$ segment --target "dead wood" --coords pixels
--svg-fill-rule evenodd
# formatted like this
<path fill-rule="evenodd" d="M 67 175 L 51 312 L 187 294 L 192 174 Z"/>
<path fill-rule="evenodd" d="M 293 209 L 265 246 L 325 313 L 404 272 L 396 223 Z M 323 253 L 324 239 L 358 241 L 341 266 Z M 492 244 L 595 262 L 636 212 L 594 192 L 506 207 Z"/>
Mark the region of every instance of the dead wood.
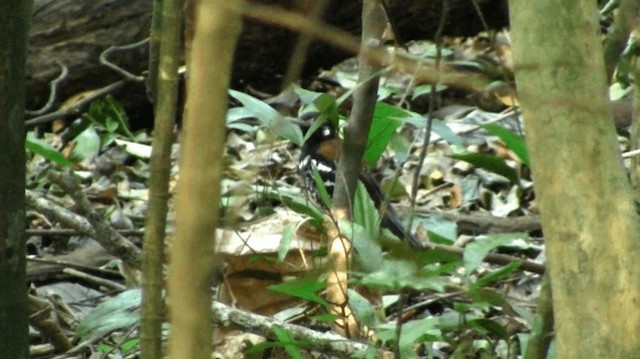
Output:
<path fill-rule="evenodd" d="M 121 75 L 99 64 L 99 55 L 111 46 L 121 46 L 139 41 L 147 37 L 150 23 L 152 2 L 140 0 L 119 1 L 107 0 L 86 1 L 82 0 L 35 0 L 28 56 L 27 101 L 28 109 L 37 109 L 47 102 L 49 92 L 48 84 L 58 76 L 60 70 L 55 61 L 61 61 L 69 70 L 68 78 L 59 90 L 58 101 L 80 92 L 105 86 L 121 79 Z M 237 89 L 250 85 L 261 90 L 274 91 L 280 87 L 280 78 L 285 72 L 289 62 L 289 56 L 297 38 L 296 33 L 251 21 L 245 21 L 234 64 L 233 85 Z M 416 0 L 406 1 L 389 1 L 389 10 L 403 40 L 432 38 L 439 21 L 441 2 Z M 482 22 L 471 2 L 464 0 L 450 0 L 451 11 L 444 32 L 449 35 L 473 35 L 483 29 Z M 325 16 L 325 22 L 357 35 L 360 29 L 360 2 L 348 2 L 331 0 Z M 334 49 L 326 44 L 313 42 L 310 47 L 304 74 L 313 74 L 320 68 L 326 68 L 351 55 Z M 134 74 L 142 74 L 146 67 L 147 59 L 147 46 L 114 54 L 111 59 L 118 65 Z M 501 28 L 507 24 L 506 0 L 477 0 L 485 21 L 490 28 Z M 135 104 L 144 100 L 145 94 L 142 84 L 131 83 L 117 93 L 116 97 L 127 104 Z M 278 0 L 264 0 L 259 2 L 279 5 L 290 9 L 294 7 L 294 1 Z"/>

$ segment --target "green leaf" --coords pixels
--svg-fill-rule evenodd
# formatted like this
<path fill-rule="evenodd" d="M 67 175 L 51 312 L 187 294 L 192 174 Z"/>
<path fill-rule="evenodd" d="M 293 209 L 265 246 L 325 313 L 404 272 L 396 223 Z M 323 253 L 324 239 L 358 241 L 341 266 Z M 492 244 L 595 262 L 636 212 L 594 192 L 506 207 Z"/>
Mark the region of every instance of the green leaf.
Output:
<path fill-rule="evenodd" d="M 493 271 L 486 275 L 480 278 L 474 283 L 470 285 L 470 288 L 477 288 L 486 286 L 498 281 L 502 279 L 508 278 L 512 272 L 519 268 L 521 264 L 517 262 L 514 262 L 500 268 L 500 269 Z"/>
<path fill-rule="evenodd" d="M 283 346 L 290 358 L 299 359 L 303 359 L 303 356 L 291 332 L 285 329 L 278 326 L 274 326 L 273 331 L 277 339 Z"/>
<path fill-rule="evenodd" d="M 279 245 L 278 257 L 278 261 L 284 261 L 289 250 L 290 249 L 293 238 L 294 231 L 292 225 L 286 225 L 283 229 L 282 238 Z"/>
<path fill-rule="evenodd" d="M 264 194 L 266 198 L 282 201 L 285 206 L 298 213 L 311 217 L 322 224 L 324 212 L 311 201 L 307 199 L 298 192 L 289 191 L 282 189 L 275 190 L 272 188 L 259 188 L 260 192 Z"/>
<path fill-rule="evenodd" d="M 317 279 L 307 278 L 303 278 L 301 279 L 294 280 L 278 284 L 269 286 L 268 289 L 275 292 L 307 300 L 311 302 L 319 304 L 326 307 L 330 304 L 317 294 L 315 294 L 325 288 L 325 283 Z"/>
<path fill-rule="evenodd" d="M 376 240 L 377 238 L 371 237 L 366 229 L 360 224 L 349 221 L 339 220 L 338 225 L 341 234 L 342 234 L 349 238 L 354 248 L 358 254 L 357 259 L 362 269 L 366 272 L 374 272 L 382 267 L 384 254 L 380 245 Z"/>
<path fill-rule="evenodd" d="M 134 310 L 140 306 L 141 298 L 141 289 L 132 289 L 124 292 L 100 304 L 80 322 L 76 330 L 76 337 L 83 341 L 91 338 L 102 337 L 113 331 L 130 327 L 139 321 L 139 313 Z"/>
<path fill-rule="evenodd" d="M 473 288 L 468 291 L 469 297 L 475 302 L 485 302 L 491 305 L 496 306 L 500 306 L 504 304 L 504 298 L 502 294 L 498 293 L 495 289 L 491 288 Z"/>
<path fill-rule="evenodd" d="M 320 175 L 315 165 L 312 168 L 312 175 L 318 194 L 323 205 L 327 208 L 331 208 L 332 203 L 332 199 L 327 190 L 323 180 Z"/>
<path fill-rule="evenodd" d="M 445 141 L 450 144 L 455 145 L 460 147 L 464 147 L 464 140 L 458 135 L 450 129 L 446 122 L 439 119 L 432 119 L 432 131 L 439 136 Z"/>
<path fill-rule="evenodd" d="M 521 137 L 499 125 L 495 124 L 486 124 L 482 126 L 485 130 L 501 139 L 509 149 L 515 153 L 525 165 L 530 166 L 528 152 L 526 146 L 525 140 Z"/>
<path fill-rule="evenodd" d="M 411 260 L 385 258 L 380 268 L 376 271 L 366 275 L 361 279 L 361 283 L 373 289 L 393 291 L 398 291 L 408 288 L 420 291 L 429 290 L 439 292 L 444 290 L 445 281 L 444 277 L 428 275 L 428 272 L 423 271 L 419 271 L 415 262 Z"/>
<path fill-rule="evenodd" d="M 488 333 L 492 334 L 497 335 L 503 339 L 507 339 L 508 335 L 505 327 L 490 319 L 479 318 L 477 319 L 472 319 L 467 322 L 470 327 L 475 329 L 484 334 L 488 334 Z"/>
<path fill-rule="evenodd" d="M 403 123 L 402 119 L 409 117 L 407 112 L 394 106 L 382 102 L 378 102 L 375 107 L 371 127 L 369 133 L 366 150 L 363 158 L 368 168 L 373 168 L 391 140 L 391 138 L 395 135 L 397 130 Z"/>
<path fill-rule="evenodd" d="M 321 92 L 317 92 L 309 90 L 296 86 L 295 85 L 294 91 L 298 96 L 301 102 L 304 104 L 308 105 L 314 103 L 315 100 L 321 96 L 326 94 Z"/>
<path fill-rule="evenodd" d="M 69 167 L 74 164 L 69 160 L 60 152 L 54 148 L 48 143 L 40 139 L 36 138 L 34 133 L 31 131 L 27 133 L 25 141 L 25 149 L 33 153 L 41 156 L 46 159 L 64 167 Z"/>
<path fill-rule="evenodd" d="M 505 234 L 499 234 L 491 235 L 481 239 L 479 238 L 465 247 L 463 258 L 465 264 L 466 274 L 469 275 L 480 265 L 488 253 L 489 253 L 496 248 L 507 244 L 515 240 L 528 235 L 521 233 L 509 233 Z"/>
<path fill-rule="evenodd" d="M 258 119 L 263 126 L 270 129 L 276 134 L 288 140 L 297 145 L 301 145 L 303 137 L 302 132 L 299 126 L 287 120 L 277 111 L 265 102 L 244 93 L 230 89 L 229 94 L 243 105 L 254 117 Z"/>
<path fill-rule="evenodd" d="M 394 159 L 397 164 L 405 163 L 411 153 L 411 149 L 412 145 L 411 141 L 402 136 L 393 136 L 389 144 L 392 151 L 394 155 Z"/>
<path fill-rule="evenodd" d="M 352 289 L 348 289 L 348 299 L 350 308 L 353 310 L 361 325 L 371 328 L 376 327 L 379 323 L 379 319 L 375 309 L 371 302 L 364 297 L 359 293 Z"/>
<path fill-rule="evenodd" d="M 353 221 L 363 227 L 368 235 L 373 239 L 378 239 L 380 232 L 380 217 L 377 209 L 371 197 L 362 182 L 358 181 L 353 206 Z"/>
<path fill-rule="evenodd" d="M 413 320 L 403 324 L 401 328 L 400 344 L 401 358 L 412 358 L 416 356 L 413 348 L 413 344 L 420 342 L 442 340 L 442 332 L 440 328 L 440 322 L 438 318 L 434 317 L 430 317 L 417 320 Z M 382 343 L 387 344 L 393 343 L 397 340 L 396 331 L 396 324 L 384 324 L 377 327 L 378 331 L 377 334 L 378 338 Z"/>
<path fill-rule="evenodd" d="M 97 156 L 100 150 L 101 142 L 100 137 L 94 127 L 89 127 L 81 133 L 74 139 L 75 145 L 71 153 L 71 158 L 76 162 L 93 159 Z"/>
<path fill-rule="evenodd" d="M 130 139 L 134 139 L 134 135 L 130 132 L 129 125 L 129 121 L 123 106 L 111 96 L 109 95 L 101 99 L 98 99 L 92 102 L 86 114 L 93 123 L 103 128 L 108 132 L 112 134 L 118 134 L 126 137 Z"/>
<path fill-rule="evenodd" d="M 464 153 L 460 154 L 451 154 L 452 158 L 464 161 L 470 163 L 476 167 L 481 168 L 493 173 L 503 176 L 516 185 L 518 181 L 518 175 L 516 170 L 508 165 L 507 164 L 504 159 L 494 156 L 477 153 Z"/>
<path fill-rule="evenodd" d="M 418 97 L 426 94 L 430 94 L 432 91 L 432 85 L 430 84 L 426 84 L 424 85 L 420 85 L 413 88 L 412 95 L 412 100 L 414 100 Z M 438 93 L 448 89 L 448 86 L 437 84 L 436 87 L 436 93 Z"/>
<path fill-rule="evenodd" d="M 436 134 L 442 138 L 446 142 L 460 147 L 464 147 L 464 140 L 458 135 L 449 128 L 445 121 L 435 118 L 432 121 L 432 132 Z M 407 122 L 419 128 L 426 128 L 427 122 L 427 118 L 419 114 L 410 111 L 411 117 L 407 119 Z"/>

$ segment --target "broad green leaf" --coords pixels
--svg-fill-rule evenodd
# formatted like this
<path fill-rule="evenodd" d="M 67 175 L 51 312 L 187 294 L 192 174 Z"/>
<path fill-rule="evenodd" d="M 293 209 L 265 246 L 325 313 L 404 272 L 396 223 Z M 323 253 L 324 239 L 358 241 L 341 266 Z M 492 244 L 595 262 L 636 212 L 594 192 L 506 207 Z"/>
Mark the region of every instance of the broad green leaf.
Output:
<path fill-rule="evenodd" d="M 515 184 L 518 182 L 518 178 L 517 171 L 506 163 L 504 159 L 494 156 L 477 153 L 463 153 L 461 154 L 452 154 L 451 157 L 460 160 L 470 163 L 476 167 L 484 169 L 488 171 L 502 176 L 506 178 L 510 181 Z"/>
<path fill-rule="evenodd" d="M 458 238 L 457 228 L 457 224 L 453 221 L 446 219 L 438 214 L 434 214 L 427 217 L 416 217 L 414 221 L 417 224 L 422 224 L 422 226 L 428 230 L 430 240 L 436 243 L 450 245 Z"/>
<path fill-rule="evenodd" d="M 432 291 L 443 292 L 446 280 L 442 277 L 425 275 L 425 271 L 419 271 L 415 261 L 404 259 L 399 259 L 385 258 L 381 266 L 377 271 L 367 274 L 362 278 L 361 283 L 373 289 L 393 291 L 397 291 L 409 288 L 419 291 L 431 290 Z"/>
<path fill-rule="evenodd" d="M 530 166 L 528 152 L 526 146 L 525 140 L 511 131 L 506 129 L 503 127 L 496 124 L 486 124 L 482 126 L 485 130 L 501 139 L 509 149 L 515 153 L 525 165 Z"/>
<path fill-rule="evenodd" d="M 408 158 L 411 153 L 411 148 L 412 144 L 409 140 L 402 136 L 393 136 L 389 144 L 394 156 L 395 163 L 399 165 L 407 161 Z"/>
<path fill-rule="evenodd" d="M 491 288 L 473 288 L 468 291 L 469 297 L 475 302 L 485 302 L 490 304 L 494 306 L 500 306 L 504 304 L 504 298 L 502 294 L 498 293 L 495 289 Z"/>
<path fill-rule="evenodd" d="M 309 90 L 296 86 L 295 85 L 294 91 L 298 96 L 303 104 L 312 104 L 319 97 L 325 94 L 321 92 L 317 92 Z"/>
<path fill-rule="evenodd" d="M 363 271 L 370 273 L 380 269 L 382 267 L 384 254 L 380 245 L 376 240 L 378 237 L 371 237 L 368 231 L 360 224 L 349 221 L 339 220 L 338 225 L 341 233 L 351 240 L 351 242 L 355 250 L 358 254 L 357 258 Z"/>
<path fill-rule="evenodd" d="M 412 358 L 416 356 L 413 348 L 413 344 L 420 342 L 430 342 L 438 340 L 442 340 L 442 332 L 440 328 L 440 320 L 434 316 L 426 318 L 410 321 L 402 325 L 401 330 L 400 343 L 401 358 Z M 397 340 L 397 328 L 395 323 L 390 323 L 377 326 L 377 336 L 379 340 L 386 344 L 392 343 Z"/>
<path fill-rule="evenodd" d="M 75 145 L 71 153 L 71 158 L 76 162 L 88 160 L 95 158 L 98 154 L 100 150 L 101 142 L 100 137 L 94 127 L 89 127 L 82 132 L 74 139 Z"/>
<path fill-rule="evenodd" d="M 445 122 L 439 119 L 432 119 L 432 131 L 439 136 L 445 141 L 450 144 L 455 145 L 460 147 L 464 147 L 464 140 L 458 135 L 449 128 Z"/>
<path fill-rule="evenodd" d="M 373 328 L 378 325 L 380 321 L 373 305 L 364 297 L 359 293 L 352 289 L 348 289 L 348 299 L 350 308 L 355 312 L 355 316 L 359 319 L 360 324 L 370 328 Z"/>
<path fill-rule="evenodd" d="M 140 306 L 141 298 L 141 289 L 132 289 L 124 292 L 104 302 L 99 305 L 81 321 L 76 329 L 76 337 L 82 340 L 98 337 L 102 337 L 113 331 L 130 327 L 139 321 L 139 313 L 134 310 Z"/>
<path fill-rule="evenodd" d="M 282 115 L 268 104 L 261 100 L 242 92 L 230 89 L 229 94 L 246 108 L 246 110 L 259 120 L 265 126 L 269 127 L 275 124 L 275 123 L 284 119 Z"/>
<path fill-rule="evenodd" d="M 465 247 L 463 258 L 465 264 L 466 274 L 469 275 L 480 265 L 486 256 L 489 253 L 496 248 L 507 244 L 515 240 L 528 235 L 521 233 L 508 233 L 504 234 L 497 234 L 488 236 L 484 238 L 479 238 Z"/>
<path fill-rule="evenodd" d="M 375 107 L 371 126 L 368 137 L 367 146 L 364 156 L 364 160 L 368 168 L 373 168 L 380 157 L 395 134 L 397 130 L 403 123 L 402 119 L 406 119 L 408 116 L 407 112 L 394 106 L 382 102 L 378 102 Z"/>
<path fill-rule="evenodd" d="M 277 135 L 289 140 L 293 143 L 299 145 L 302 143 L 303 136 L 299 126 L 285 119 L 279 112 L 263 101 L 244 93 L 230 89 L 229 94 L 243 105 L 254 117 L 258 119 L 263 126 L 270 129 Z"/>
<path fill-rule="evenodd" d="M 234 124 L 242 120 L 254 117 L 253 112 L 245 107 L 236 107 L 228 109 L 226 116 L 226 120 L 227 128 Z"/>
<path fill-rule="evenodd" d="M 60 152 L 51 146 L 50 144 L 43 140 L 36 138 L 34 133 L 31 131 L 27 133 L 25 141 L 25 149 L 39 155 L 48 160 L 56 163 L 61 166 L 65 167 L 69 167 L 74 164 L 69 160 Z"/>

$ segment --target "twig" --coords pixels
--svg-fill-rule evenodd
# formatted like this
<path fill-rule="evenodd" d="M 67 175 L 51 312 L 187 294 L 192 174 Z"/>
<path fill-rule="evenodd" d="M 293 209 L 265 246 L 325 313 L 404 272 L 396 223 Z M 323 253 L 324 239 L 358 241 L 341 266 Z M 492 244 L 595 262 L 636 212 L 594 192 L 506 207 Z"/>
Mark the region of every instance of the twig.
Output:
<path fill-rule="evenodd" d="M 94 272 L 109 276 L 117 277 L 122 277 L 122 275 L 119 271 L 104 269 L 96 268 L 84 265 L 62 260 L 57 260 L 42 258 L 27 258 L 28 263 L 29 262 L 47 264 L 56 265 L 64 267 L 72 268 Z"/>
<path fill-rule="evenodd" d="M 332 332 L 318 332 L 299 325 L 286 323 L 276 319 L 239 310 L 215 301 L 212 305 L 212 318 L 215 323 L 224 327 L 237 328 L 270 338 L 274 338 L 274 328 L 282 328 L 290 332 L 295 340 L 304 340 L 309 342 L 309 346 L 316 350 L 326 353 L 332 353 L 342 357 L 354 357 L 357 353 L 361 354 L 371 347 L 363 343 L 346 339 L 344 337 Z M 390 353 L 382 350 L 378 350 L 378 357 L 388 357 Z"/>
<path fill-rule="evenodd" d="M 60 83 L 67 78 L 68 74 L 68 68 L 63 64 L 59 61 L 55 60 L 56 64 L 61 67 L 61 73 L 57 78 L 50 82 L 50 92 L 49 97 L 47 103 L 43 107 L 38 110 L 25 110 L 25 115 L 35 116 L 42 115 L 48 111 L 52 108 L 54 103 L 57 96 L 57 88 Z"/>
<path fill-rule="evenodd" d="M 77 207 L 77 212 L 85 217 L 84 218 L 66 210 L 58 211 L 52 210 L 53 207 L 47 209 L 47 201 L 37 197 L 32 193 L 27 192 L 27 201 L 30 206 L 37 206 L 48 213 L 61 218 L 66 221 L 65 225 L 73 228 L 80 229 L 94 238 L 111 254 L 121 259 L 126 263 L 138 269 L 141 262 L 141 251 L 132 243 L 121 235 L 106 222 L 103 217 L 92 208 L 91 204 L 83 192 L 81 187 L 72 171 L 60 172 L 52 171 L 48 173 L 48 178 L 69 194 L 74 201 Z M 41 204 L 45 206 L 38 206 Z"/>
<path fill-rule="evenodd" d="M 85 281 L 95 285 L 105 287 L 117 291 L 124 291 L 128 288 L 126 286 L 116 282 L 106 279 L 102 278 L 71 268 L 64 268 L 62 272 L 73 277 L 78 278 Z"/>
<path fill-rule="evenodd" d="M 141 46 L 145 45 L 149 42 L 149 38 L 140 41 L 132 44 L 120 46 L 112 46 L 100 54 L 99 60 L 102 65 L 106 66 L 115 71 L 121 75 L 126 79 L 130 81 L 137 82 L 144 82 L 144 76 L 139 76 L 135 75 L 112 63 L 107 59 L 107 56 L 116 51 L 124 51 L 134 49 Z"/>
<path fill-rule="evenodd" d="M 121 80 L 116 82 L 95 91 L 91 93 L 71 106 L 48 114 L 32 118 L 25 122 L 25 127 L 34 126 L 50 122 L 56 119 L 80 114 L 91 102 L 106 95 L 115 91 L 124 86 L 128 82 L 125 80 Z"/>
<path fill-rule="evenodd" d="M 28 229 L 24 231 L 27 236 L 77 236 L 86 234 L 75 229 L 57 228 L 51 228 L 49 229 Z M 144 230 L 130 229 L 116 231 L 123 236 L 142 237 L 144 234 Z"/>

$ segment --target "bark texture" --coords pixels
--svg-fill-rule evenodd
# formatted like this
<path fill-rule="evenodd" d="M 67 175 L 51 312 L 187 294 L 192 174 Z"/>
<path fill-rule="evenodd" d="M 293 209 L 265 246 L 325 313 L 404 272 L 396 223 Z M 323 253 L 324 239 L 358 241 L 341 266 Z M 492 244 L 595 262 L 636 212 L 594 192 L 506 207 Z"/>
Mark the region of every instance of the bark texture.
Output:
<path fill-rule="evenodd" d="M 512 1 L 512 33 L 517 85 L 526 125 L 527 139 L 545 239 L 552 292 L 557 353 L 557 358 L 638 358 L 640 343 L 631 333 L 640 332 L 640 317 L 636 314 L 640 296 L 640 225 L 631 189 L 620 156 L 611 110 L 608 105 L 608 92 L 602 45 L 599 38 L 596 2 L 539 0 L 537 1 Z"/>

